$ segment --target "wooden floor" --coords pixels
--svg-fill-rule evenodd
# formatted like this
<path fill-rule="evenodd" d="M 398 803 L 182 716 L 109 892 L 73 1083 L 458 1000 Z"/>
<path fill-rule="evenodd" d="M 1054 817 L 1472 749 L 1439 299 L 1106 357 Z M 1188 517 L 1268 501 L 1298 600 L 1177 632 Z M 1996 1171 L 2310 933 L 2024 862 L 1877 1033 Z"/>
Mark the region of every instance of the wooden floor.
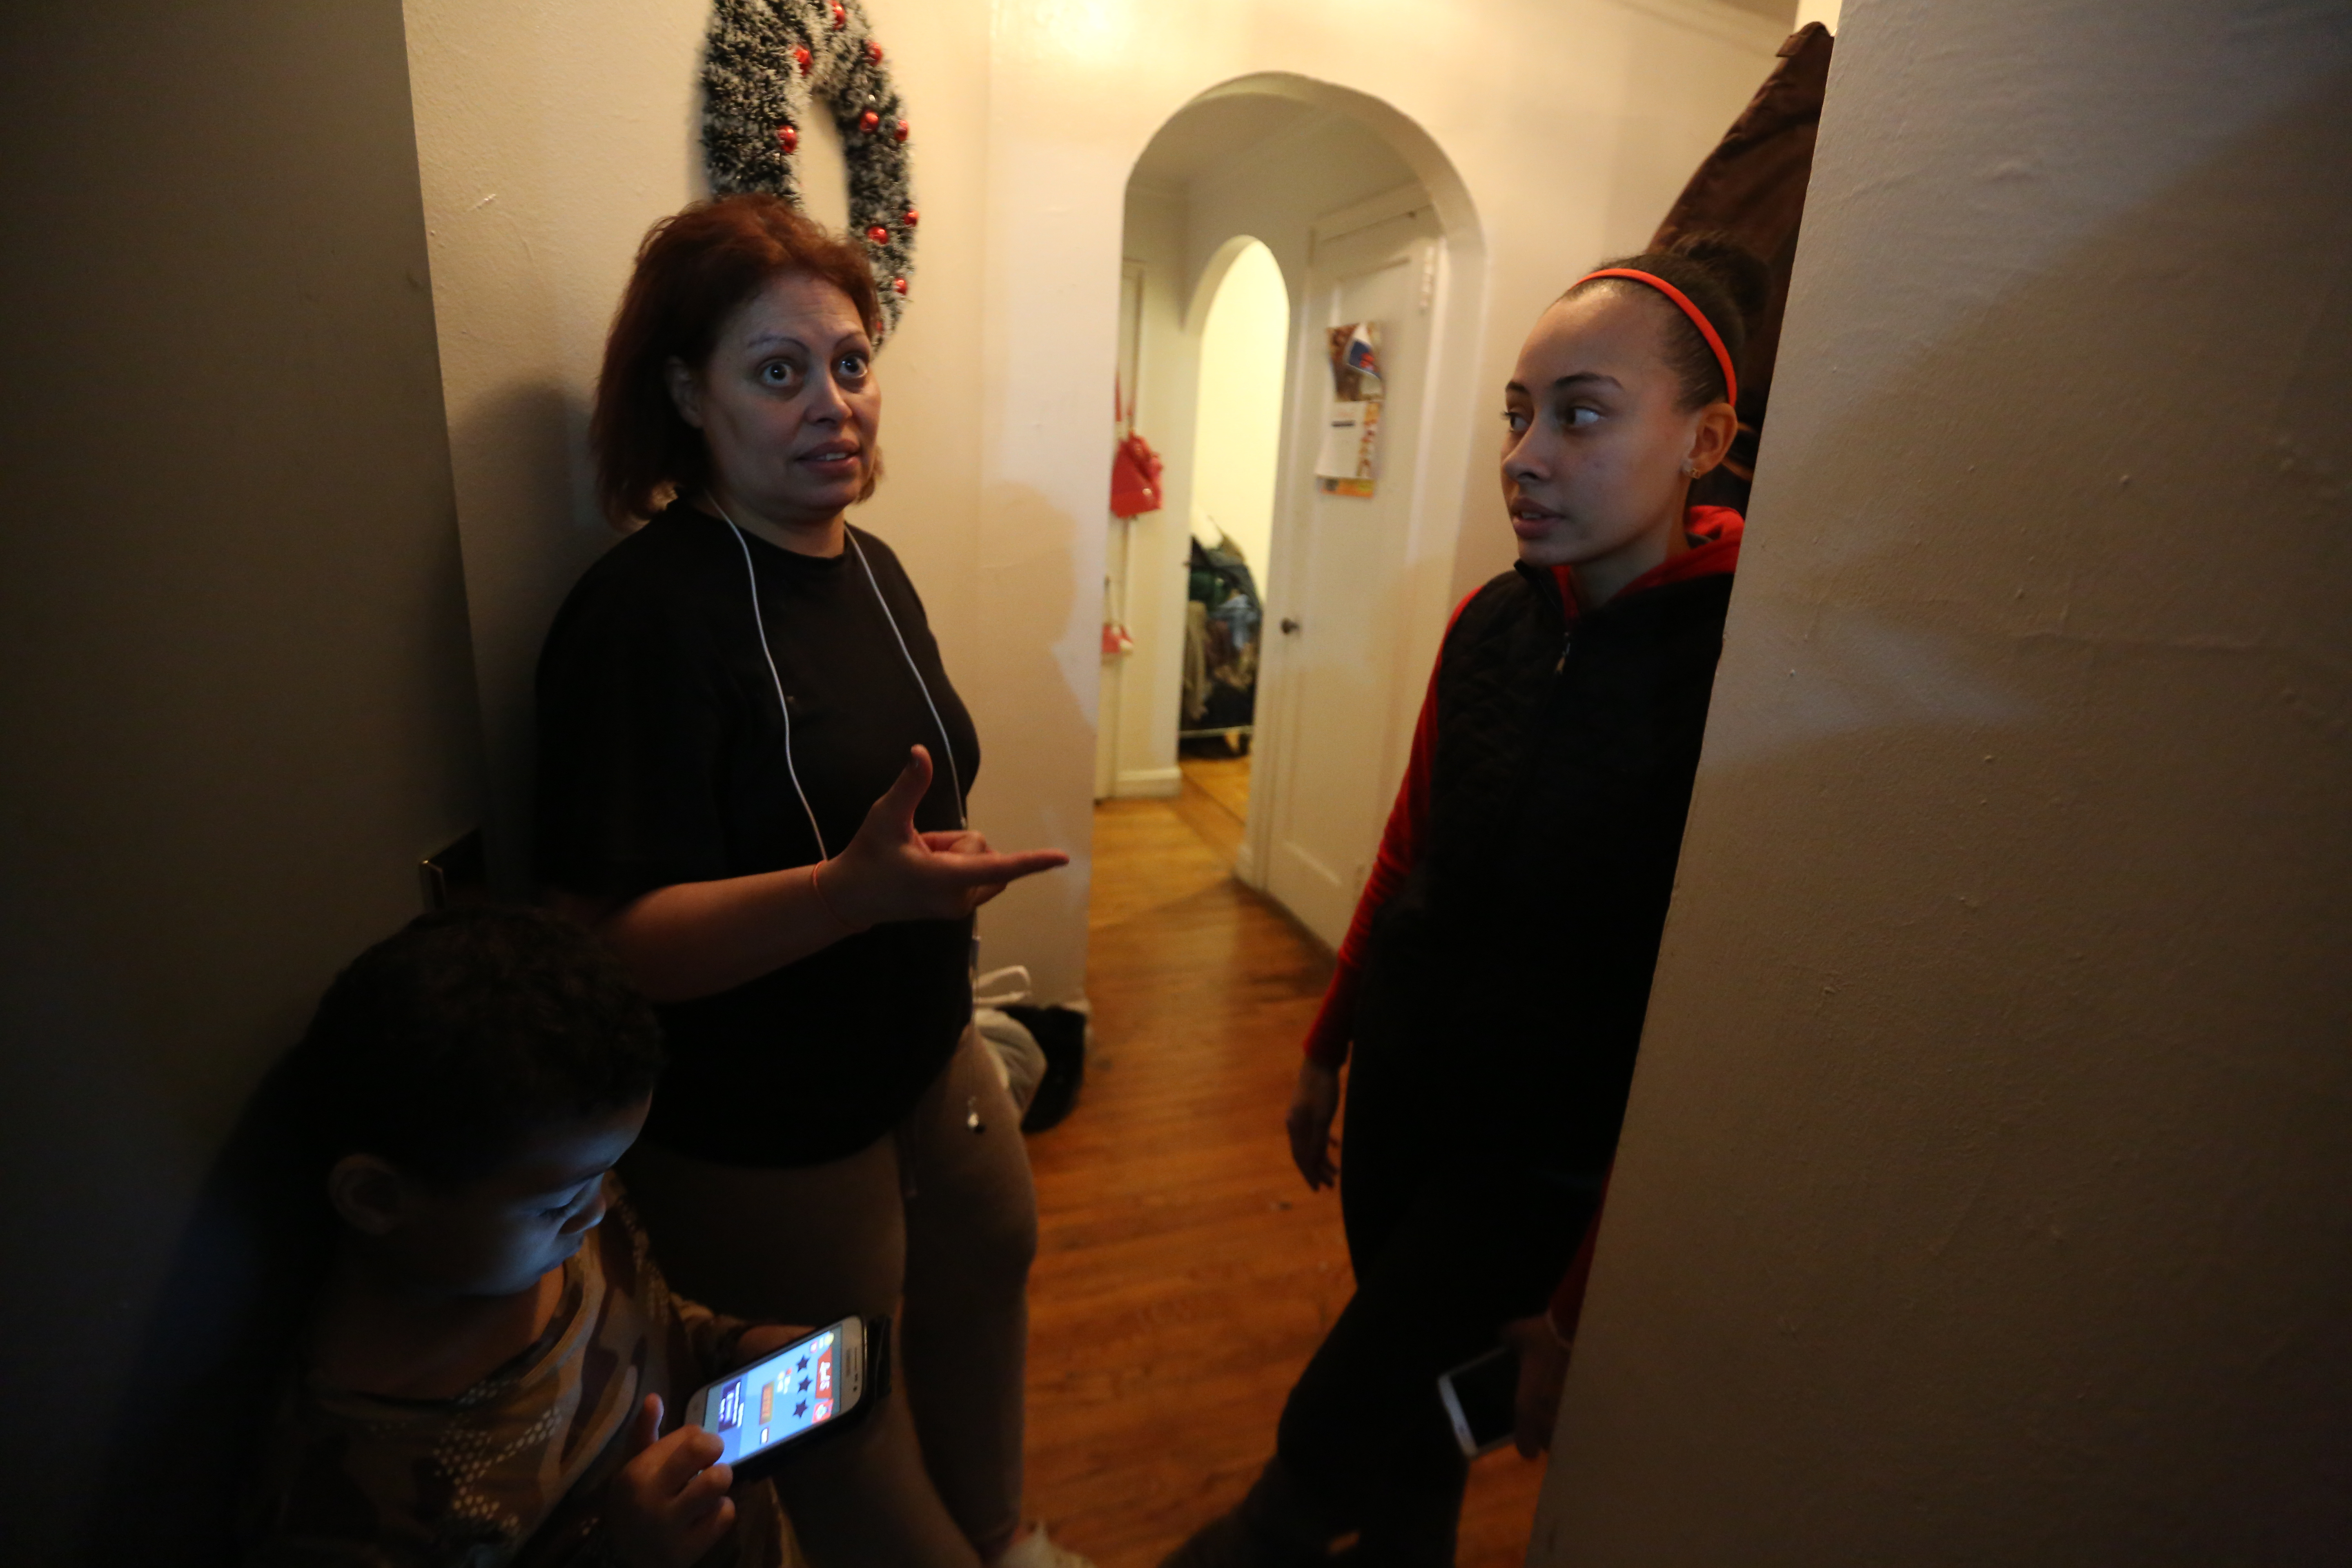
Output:
<path fill-rule="evenodd" d="M 1039 1195 L 1042 1241 L 1032 1287 L 1027 1497 L 1058 1539 L 1108 1568 L 1150 1568 L 1193 1527 L 1238 1500 L 1267 1455 L 1286 1392 L 1351 1289 L 1336 1197 L 1308 1193 L 1288 1162 L 1280 1125 L 1302 1038 L 1330 969 L 1328 952 L 1229 874 L 1247 799 L 1247 760 L 1202 765 L 1186 759 L 1187 793 L 1174 801 L 1112 801 L 1097 808 L 1089 984 L 1098 1038 L 1080 1104 L 1066 1123 L 1029 1141 Z M 1506 1452 L 1475 1464 L 1458 1561 L 1474 1568 L 1515 1568 L 1522 1560 L 1541 1471 Z"/>

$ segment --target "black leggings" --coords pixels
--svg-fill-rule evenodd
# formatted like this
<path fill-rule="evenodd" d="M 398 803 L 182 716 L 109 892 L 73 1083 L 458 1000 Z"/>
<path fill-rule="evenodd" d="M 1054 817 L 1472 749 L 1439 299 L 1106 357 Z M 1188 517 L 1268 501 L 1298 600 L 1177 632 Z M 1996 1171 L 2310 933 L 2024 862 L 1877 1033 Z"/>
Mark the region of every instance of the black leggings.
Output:
<path fill-rule="evenodd" d="M 1278 1430 L 1277 1454 L 1290 1479 L 1335 1535 L 1357 1531 L 1363 1563 L 1451 1564 L 1467 1468 L 1436 1390 L 1437 1375 L 1496 1346 L 1502 1324 L 1540 1311 L 1577 1250 L 1598 1198 L 1599 1180 L 1559 1181 L 1472 1151 L 1476 1130 L 1447 1109 L 1445 1098 L 1406 1065 L 1359 1049 L 1349 1079 L 1340 1196 L 1357 1290 L 1289 1394 Z"/>

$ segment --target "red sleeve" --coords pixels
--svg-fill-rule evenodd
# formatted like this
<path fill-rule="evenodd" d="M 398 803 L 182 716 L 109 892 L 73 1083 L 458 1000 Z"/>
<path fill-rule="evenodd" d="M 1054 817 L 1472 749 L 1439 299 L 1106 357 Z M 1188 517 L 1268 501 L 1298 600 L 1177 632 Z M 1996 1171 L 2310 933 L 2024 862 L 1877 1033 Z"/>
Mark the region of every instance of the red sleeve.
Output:
<path fill-rule="evenodd" d="M 1304 1043 L 1305 1055 L 1319 1064 L 1336 1069 L 1347 1061 L 1369 931 L 1380 910 L 1402 884 L 1411 870 L 1429 818 L 1431 782 L 1437 721 L 1436 690 L 1438 666 L 1433 668 L 1417 721 L 1406 772 L 1384 830 L 1376 858 L 1337 956 L 1337 965 L 1322 1005 Z M 1448 632 L 1475 593 L 1457 605 L 1448 622 Z"/>
<path fill-rule="evenodd" d="M 1550 1300 L 1549 1313 L 1554 1334 L 1563 1342 L 1573 1341 L 1594 1259 L 1598 1233 L 1606 1199 L 1607 1181 L 1605 1177 L 1601 1203 L 1596 1205 L 1576 1255 Z"/>

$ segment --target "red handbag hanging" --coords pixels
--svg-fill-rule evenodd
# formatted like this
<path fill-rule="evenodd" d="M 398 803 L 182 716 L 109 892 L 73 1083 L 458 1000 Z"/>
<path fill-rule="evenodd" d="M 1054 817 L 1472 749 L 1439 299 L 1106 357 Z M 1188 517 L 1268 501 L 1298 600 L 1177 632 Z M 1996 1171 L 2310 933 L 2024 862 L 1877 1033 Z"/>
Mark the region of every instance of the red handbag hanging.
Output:
<path fill-rule="evenodd" d="M 1123 392 L 1115 382 L 1115 417 L 1126 426 L 1126 431 L 1115 452 L 1111 478 L 1110 510 L 1114 515 L 1129 520 L 1160 509 L 1163 503 L 1160 484 L 1163 464 L 1148 442 L 1134 431 L 1130 408 L 1124 404 Z"/>

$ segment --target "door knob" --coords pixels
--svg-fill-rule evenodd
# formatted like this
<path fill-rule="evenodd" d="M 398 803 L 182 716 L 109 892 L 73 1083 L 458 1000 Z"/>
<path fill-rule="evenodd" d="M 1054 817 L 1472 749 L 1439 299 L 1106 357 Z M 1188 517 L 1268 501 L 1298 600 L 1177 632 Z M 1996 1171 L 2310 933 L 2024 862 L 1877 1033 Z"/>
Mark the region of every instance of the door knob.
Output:
<path fill-rule="evenodd" d="M 1279 621 L 1279 630 L 1286 635 L 1296 635 L 1301 628 L 1301 623 L 1295 618 L 1286 616 Z"/>

